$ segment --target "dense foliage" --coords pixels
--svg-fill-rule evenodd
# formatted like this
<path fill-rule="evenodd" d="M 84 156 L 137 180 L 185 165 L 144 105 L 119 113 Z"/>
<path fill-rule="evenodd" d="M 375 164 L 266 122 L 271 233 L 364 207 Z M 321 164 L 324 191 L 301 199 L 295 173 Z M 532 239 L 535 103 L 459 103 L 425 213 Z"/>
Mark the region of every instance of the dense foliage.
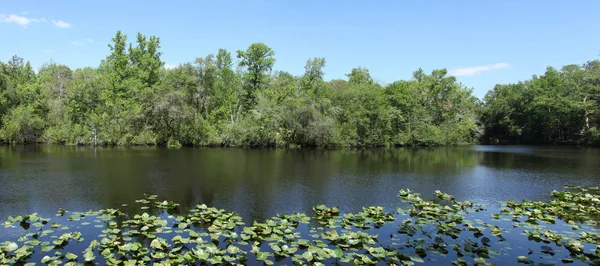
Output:
<path fill-rule="evenodd" d="M 159 37 L 138 34 L 134 44 L 127 44 L 127 36 L 118 31 L 109 46 L 110 53 L 97 68 L 70 69 L 50 61 L 35 73 L 29 63 L 16 56 L 7 62 L 0 62 L 0 142 L 29 143 L 37 142 L 71 144 L 90 144 L 94 142 L 92 129 L 97 129 L 99 145 L 177 145 L 200 146 L 291 147 L 320 147 L 343 146 L 361 147 L 415 145 L 440 145 L 472 142 L 477 137 L 476 112 L 477 99 L 444 70 L 435 70 L 428 74 L 421 70 L 416 71 L 411 80 L 382 85 L 374 81 L 367 68 L 354 68 L 348 75 L 348 80 L 324 81 L 325 58 L 314 58 L 307 60 L 304 76 L 294 76 L 286 72 L 272 70 L 276 62 L 274 50 L 262 43 L 253 43 L 247 49 L 236 51 L 237 63 L 230 52 L 221 49 L 217 52 L 171 69 L 165 68 L 161 58 Z"/>
<path fill-rule="evenodd" d="M 580 65 L 568 65 L 559 70 L 549 67 L 543 76 L 533 76 L 532 79 L 514 84 L 498 85 L 485 96 L 483 107 L 480 111 L 480 120 L 485 129 L 483 140 L 490 143 L 500 142 L 530 144 L 575 144 L 596 145 L 600 144 L 600 134 L 597 130 L 600 123 L 600 61 L 596 60 Z"/>

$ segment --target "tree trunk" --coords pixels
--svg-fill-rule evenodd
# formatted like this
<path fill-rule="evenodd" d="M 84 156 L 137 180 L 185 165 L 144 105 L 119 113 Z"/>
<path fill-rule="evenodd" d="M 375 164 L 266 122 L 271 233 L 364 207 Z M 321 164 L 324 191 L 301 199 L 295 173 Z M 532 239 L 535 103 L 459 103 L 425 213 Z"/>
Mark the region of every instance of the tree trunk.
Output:
<path fill-rule="evenodd" d="M 586 124 L 586 127 L 589 131 L 590 127 L 589 118 L 589 113 L 587 109 L 588 108 L 585 108 L 585 112 L 584 116 Z M 587 96 L 585 96 L 583 100 L 584 105 L 585 104 L 587 99 Z"/>

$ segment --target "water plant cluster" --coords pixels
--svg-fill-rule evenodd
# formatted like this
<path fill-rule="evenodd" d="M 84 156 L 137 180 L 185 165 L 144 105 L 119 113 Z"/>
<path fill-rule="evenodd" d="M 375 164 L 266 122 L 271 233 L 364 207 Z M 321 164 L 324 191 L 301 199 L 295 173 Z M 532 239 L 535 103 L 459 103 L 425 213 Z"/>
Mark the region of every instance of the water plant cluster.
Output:
<path fill-rule="evenodd" d="M 487 207 L 466 201 L 458 201 L 451 195 L 436 190 L 434 200 L 424 200 L 419 194 L 409 190 L 399 190 L 400 208 L 390 211 L 378 206 L 366 207 L 355 213 L 341 213 L 338 208 L 321 205 L 313 207 L 313 214 L 296 213 L 289 215 L 278 215 L 262 222 L 244 223 L 238 214 L 202 204 L 185 213 L 178 213 L 178 203 L 158 200 L 157 195 L 145 195 L 133 209 L 126 205 L 121 209 L 106 209 L 84 212 L 73 212 L 62 209 L 51 219 L 32 214 L 13 217 L 4 222 L 5 231 L 19 236 L 0 243 L 0 264 L 22 264 L 75 265 L 92 263 L 109 265 L 248 264 L 276 264 L 317 265 L 342 263 L 361 264 L 413 265 L 418 263 L 468 265 L 490 265 L 508 262 L 544 265 L 560 263 L 600 264 L 600 237 L 596 228 L 600 206 L 600 188 L 571 187 L 562 192 L 554 191 L 549 202 L 505 202 L 496 213 L 488 211 Z"/>

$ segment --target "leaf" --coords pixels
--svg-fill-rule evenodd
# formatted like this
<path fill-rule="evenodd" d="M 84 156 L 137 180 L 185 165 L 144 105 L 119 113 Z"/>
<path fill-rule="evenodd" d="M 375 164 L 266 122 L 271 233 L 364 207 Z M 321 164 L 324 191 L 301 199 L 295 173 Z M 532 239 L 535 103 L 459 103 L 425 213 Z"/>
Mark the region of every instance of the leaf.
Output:
<path fill-rule="evenodd" d="M 111 250 L 108 248 L 104 249 L 101 253 L 101 255 L 103 255 L 104 257 L 108 257 L 111 253 L 112 254 Z"/>
<path fill-rule="evenodd" d="M 51 261 L 52 259 L 52 258 L 46 255 L 47 256 L 44 256 L 41 260 L 42 263 L 47 263 Z"/>
<path fill-rule="evenodd" d="M 96 259 L 94 258 L 96 258 L 94 254 L 93 249 L 89 248 L 88 250 L 87 248 L 84 254 L 84 258 L 86 262 L 90 262 L 94 260 Z"/>
<path fill-rule="evenodd" d="M 210 254 L 216 254 L 218 251 L 218 247 L 213 244 L 206 246 L 206 251 Z"/>
<path fill-rule="evenodd" d="M 479 258 L 475 258 L 474 260 L 477 264 L 481 265 L 485 265 L 486 262 L 484 258 L 478 257 Z"/>
<path fill-rule="evenodd" d="M 160 259 L 164 258 L 168 255 L 166 253 L 161 251 L 161 252 L 152 253 L 151 255 L 153 258 Z"/>
<path fill-rule="evenodd" d="M 335 259 L 336 258 L 341 258 L 343 256 L 343 252 L 341 248 L 340 249 L 339 247 L 335 249 L 333 253 Z"/>
<path fill-rule="evenodd" d="M 208 254 L 205 250 L 201 249 L 197 249 L 199 250 L 195 250 L 194 252 L 196 256 L 199 260 L 207 260 L 210 254 Z"/>
<path fill-rule="evenodd" d="M 308 247 L 309 245 L 309 241 L 305 239 L 298 239 L 297 242 L 299 246 L 304 247 Z"/>
<path fill-rule="evenodd" d="M 151 241 L 150 246 L 156 249 L 162 249 L 162 245 L 160 241 L 161 240 L 155 239 Z"/>
<path fill-rule="evenodd" d="M 282 250 L 276 243 L 272 243 L 269 245 L 273 251 L 278 252 L 282 251 Z"/>
<path fill-rule="evenodd" d="M 78 256 L 72 253 L 68 252 L 67 253 L 65 256 L 66 259 L 69 260 L 76 260 Z"/>
<path fill-rule="evenodd" d="M 240 249 L 236 246 L 232 244 L 230 244 L 227 248 L 227 252 L 231 254 L 236 254 L 238 251 Z"/>
<path fill-rule="evenodd" d="M 313 258 L 313 253 L 309 251 L 307 251 L 303 253 L 302 256 L 305 259 L 310 262 L 311 261 L 312 261 L 314 257 Z"/>
<path fill-rule="evenodd" d="M 410 257 L 411 260 L 418 263 L 424 263 L 424 260 L 420 257 L 419 257 L 413 256 L 415 257 Z"/>
<path fill-rule="evenodd" d="M 267 252 L 261 252 L 260 250 L 257 254 L 257 258 L 256 259 L 260 261 L 264 261 L 269 257 L 269 253 Z"/>
<path fill-rule="evenodd" d="M 5 248 L 6 251 L 8 252 L 12 252 L 18 249 L 18 245 L 14 242 L 12 242 L 8 244 Z"/>
<path fill-rule="evenodd" d="M 196 232 L 192 230 L 188 231 L 190 238 L 197 238 L 201 236 Z"/>

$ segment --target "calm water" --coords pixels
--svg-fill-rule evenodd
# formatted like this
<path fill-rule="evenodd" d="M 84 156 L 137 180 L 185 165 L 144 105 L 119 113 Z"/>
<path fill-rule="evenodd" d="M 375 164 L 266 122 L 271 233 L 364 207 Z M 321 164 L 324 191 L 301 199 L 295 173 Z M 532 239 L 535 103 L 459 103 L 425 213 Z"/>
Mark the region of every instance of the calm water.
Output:
<path fill-rule="evenodd" d="M 499 201 L 528 199 L 545 200 L 553 189 L 561 189 L 563 184 L 598 185 L 600 181 L 600 149 L 506 146 L 472 146 L 423 149 L 407 149 L 308 151 L 221 149 L 97 148 L 57 146 L 0 146 L 0 220 L 5 220 L 7 216 L 35 212 L 52 217 L 59 208 L 77 211 L 119 206 L 143 197 L 144 193 L 158 194 L 162 198 L 181 203 L 184 210 L 201 203 L 237 212 L 246 220 L 263 220 L 279 213 L 306 212 L 314 205 L 322 203 L 339 207 L 343 211 L 359 211 L 363 206 L 380 205 L 394 210 L 400 203 L 396 196 L 399 189 L 409 188 L 426 196 L 438 189 L 454 195 L 459 199 L 488 204 L 492 209 Z"/>
<path fill-rule="evenodd" d="M 358 212 L 363 206 L 382 205 L 392 212 L 399 206 L 406 206 L 397 197 L 398 189 L 407 188 L 422 193 L 427 200 L 438 189 L 455 195 L 458 199 L 487 204 L 490 211 L 495 211 L 501 201 L 526 199 L 548 200 L 552 189 L 561 190 L 563 184 L 597 186 L 600 180 L 600 150 L 568 148 L 505 146 L 471 146 L 424 149 L 339 150 L 325 151 L 312 150 L 300 151 L 272 150 L 216 149 L 100 148 L 53 146 L 1 146 L 0 151 L 0 222 L 9 216 L 36 212 L 82 232 L 87 240 L 100 235 L 101 229 L 67 221 L 66 217 L 54 217 L 60 207 L 73 211 L 97 210 L 103 208 L 119 208 L 124 202 L 131 205 L 123 210 L 130 214 L 142 212 L 134 202 L 146 194 L 159 194 L 161 199 L 171 200 L 182 204 L 179 209 L 183 214 L 200 202 L 239 213 L 248 224 L 252 220 L 263 220 L 282 213 L 309 212 L 312 206 L 323 203 L 332 206 L 339 206 L 343 212 Z M 555 263 L 565 254 L 549 257 L 539 252 L 543 243 L 529 241 L 521 235 L 522 229 L 510 230 L 513 226 L 510 220 L 492 222 L 505 230 L 506 242 L 497 242 L 492 248 L 501 252 L 489 260 L 500 265 L 515 264 L 518 256 L 530 254 L 537 261 Z M 399 224 L 405 217 L 398 216 L 397 221 L 369 233 L 380 235 L 379 244 L 385 246 L 393 244 L 392 235 L 396 235 Z M 29 231 L 17 227 L 8 229 L 0 228 L 0 242 L 5 240 L 14 241 Z M 457 257 L 452 252 L 449 256 L 431 254 L 425 257 L 425 265 L 448 264 Z M 573 230 L 565 222 L 543 227 L 552 230 L 568 232 Z M 80 253 L 89 243 L 70 243 L 66 251 Z M 468 219 L 490 221 L 490 212 L 468 214 Z M 45 254 L 37 246 L 30 261 L 40 261 Z M 160 210 L 149 210 L 165 219 L 167 214 Z M 454 242 L 461 243 L 470 233 L 466 232 Z M 262 265 L 261 261 L 249 260 L 250 265 Z M 299 229 L 307 238 L 308 228 Z M 290 258 L 277 263 L 291 264 Z"/>

